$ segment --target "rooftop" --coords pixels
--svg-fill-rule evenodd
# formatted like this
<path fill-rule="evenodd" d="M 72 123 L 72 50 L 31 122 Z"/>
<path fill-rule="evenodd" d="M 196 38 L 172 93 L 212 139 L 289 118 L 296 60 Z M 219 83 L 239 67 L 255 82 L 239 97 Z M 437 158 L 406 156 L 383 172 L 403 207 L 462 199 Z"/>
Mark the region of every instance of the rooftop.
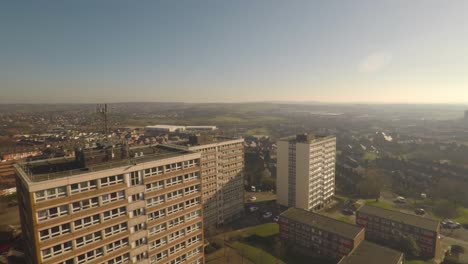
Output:
<path fill-rule="evenodd" d="M 389 248 L 385 247 L 366 241 L 362 241 L 350 254 L 342 259 L 338 264 L 357 264 L 368 263 L 391 264 L 399 264 L 399 262 L 402 258 L 403 253 Z"/>
<path fill-rule="evenodd" d="M 375 215 L 384 218 L 389 219 L 396 222 L 400 222 L 409 225 L 414 226 L 428 230 L 434 231 L 438 231 L 439 222 L 435 220 L 427 218 L 409 214 L 404 213 L 397 211 L 382 208 L 368 205 L 363 205 L 358 211 L 366 214 Z"/>
<path fill-rule="evenodd" d="M 281 214 L 281 216 L 292 220 L 298 222 L 308 225 L 313 226 L 324 231 L 337 234 L 347 238 L 354 239 L 364 228 L 348 223 L 344 222 L 328 217 L 301 209 L 295 208 L 290 208 Z"/>
<path fill-rule="evenodd" d="M 56 158 L 30 162 L 19 163 L 17 168 L 23 171 L 30 181 L 36 182 L 49 180 L 102 170 L 109 169 L 146 162 L 175 157 L 181 155 L 194 153 L 189 151 L 175 149 L 159 145 L 157 146 L 149 146 L 130 148 L 127 149 L 118 147 L 77 150 L 74 158 Z"/>
<path fill-rule="evenodd" d="M 197 146 L 217 143 L 240 139 L 242 138 L 237 138 L 227 137 L 217 136 L 209 134 L 202 134 L 198 135 L 190 136 L 188 140 L 179 141 L 173 143 L 180 146 L 184 146 L 188 147 L 193 146 Z"/>
<path fill-rule="evenodd" d="M 311 143 L 315 141 L 320 141 L 335 138 L 335 136 L 329 135 L 308 134 L 307 134 L 297 134 L 297 135 L 281 138 L 280 141 L 287 141 L 293 143 L 301 142 L 304 143 Z"/>

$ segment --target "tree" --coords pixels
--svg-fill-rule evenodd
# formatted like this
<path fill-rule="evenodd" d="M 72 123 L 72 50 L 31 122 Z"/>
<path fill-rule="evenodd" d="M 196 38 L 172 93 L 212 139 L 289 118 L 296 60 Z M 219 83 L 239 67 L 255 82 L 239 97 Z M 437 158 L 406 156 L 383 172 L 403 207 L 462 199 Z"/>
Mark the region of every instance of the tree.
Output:
<path fill-rule="evenodd" d="M 417 257 L 420 255 L 421 251 L 415 240 L 413 236 L 409 235 L 403 236 L 402 236 L 400 244 L 401 246 L 401 248 L 406 254 Z"/>
<path fill-rule="evenodd" d="M 441 201 L 437 201 L 433 209 L 435 214 L 441 217 L 446 218 L 452 218 L 457 216 L 457 207 L 454 203 L 447 200 L 439 200 Z"/>

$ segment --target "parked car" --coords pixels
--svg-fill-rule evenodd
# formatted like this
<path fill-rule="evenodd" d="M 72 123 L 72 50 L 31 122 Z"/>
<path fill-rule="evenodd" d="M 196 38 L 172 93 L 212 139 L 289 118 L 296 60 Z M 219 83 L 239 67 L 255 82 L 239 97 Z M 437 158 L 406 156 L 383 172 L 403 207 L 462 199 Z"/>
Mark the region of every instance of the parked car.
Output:
<path fill-rule="evenodd" d="M 457 222 L 455 222 L 449 219 L 446 219 L 441 222 L 441 226 L 444 228 L 452 229 L 456 229 L 461 228 L 461 224 Z"/>
<path fill-rule="evenodd" d="M 424 215 L 426 213 L 424 209 L 422 208 L 419 208 L 415 209 L 415 214 L 420 215 Z"/>
<path fill-rule="evenodd" d="M 252 202 L 257 200 L 258 199 L 254 196 L 253 196 L 249 198 L 248 197 L 248 201 L 251 201 Z"/>
<path fill-rule="evenodd" d="M 266 218 L 264 219 L 269 218 L 273 215 L 272 214 L 271 212 L 266 212 L 263 214 L 263 218 Z"/>
<path fill-rule="evenodd" d="M 343 214 L 346 215 L 352 215 L 354 214 L 354 210 L 353 210 L 349 208 L 344 208 L 342 211 Z"/>
<path fill-rule="evenodd" d="M 279 220 L 279 216 L 275 216 L 273 219 L 274 222 L 278 222 Z"/>
<path fill-rule="evenodd" d="M 406 198 L 402 197 L 403 196 L 398 196 L 394 201 L 394 202 L 401 203 L 405 203 L 406 202 Z"/>
<path fill-rule="evenodd" d="M 254 212 L 258 210 L 260 208 L 253 206 L 252 206 L 248 208 L 250 212 Z"/>

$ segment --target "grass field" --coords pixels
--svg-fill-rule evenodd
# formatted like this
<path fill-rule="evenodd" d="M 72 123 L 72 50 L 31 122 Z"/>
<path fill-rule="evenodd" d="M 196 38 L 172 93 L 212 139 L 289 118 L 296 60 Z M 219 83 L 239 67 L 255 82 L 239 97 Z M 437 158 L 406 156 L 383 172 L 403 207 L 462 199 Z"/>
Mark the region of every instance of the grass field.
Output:
<path fill-rule="evenodd" d="M 257 235 L 261 237 L 266 237 L 278 234 L 279 232 L 279 225 L 275 223 L 269 223 L 265 224 L 246 229 L 244 234 L 249 235 Z"/>
<path fill-rule="evenodd" d="M 392 203 L 383 201 L 375 201 L 375 199 L 366 199 L 366 204 L 382 208 L 391 210 L 395 210 L 398 211 L 398 207 L 397 209 Z"/>
<path fill-rule="evenodd" d="M 378 158 L 378 155 L 374 153 L 369 152 L 365 152 L 367 153 L 364 153 L 363 158 L 365 160 L 374 160 Z"/>
<path fill-rule="evenodd" d="M 459 208 L 458 211 L 458 217 L 457 217 L 453 220 L 459 222 L 463 224 L 468 224 L 468 208 Z"/>
<path fill-rule="evenodd" d="M 231 245 L 238 250 L 240 255 L 244 256 L 253 262 L 257 264 L 266 264 L 285 263 L 282 261 L 277 259 L 277 258 L 260 248 L 256 247 L 240 242 L 235 242 Z"/>
<path fill-rule="evenodd" d="M 270 133 L 268 129 L 264 127 L 262 127 L 260 128 L 251 129 L 245 132 L 247 133 L 245 134 L 250 135 L 269 135 L 269 133 Z"/>

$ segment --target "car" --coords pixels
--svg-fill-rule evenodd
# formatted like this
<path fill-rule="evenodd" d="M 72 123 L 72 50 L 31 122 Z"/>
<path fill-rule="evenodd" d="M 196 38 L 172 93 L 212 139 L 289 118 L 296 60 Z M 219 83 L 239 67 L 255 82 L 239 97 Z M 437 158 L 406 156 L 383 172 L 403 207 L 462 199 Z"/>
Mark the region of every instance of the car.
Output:
<path fill-rule="evenodd" d="M 461 228 L 461 224 L 457 222 L 455 222 L 449 219 L 446 219 L 441 222 L 441 226 L 444 228 L 452 229 L 456 229 Z"/>
<path fill-rule="evenodd" d="M 416 208 L 415 210 L 415 214 L 420 215 L 424 215 L 426 213 L 424 209 L 422 208 Z"/>
<path fill-rule="evenodd" d="M 275 216 L 273 219 L 274 222 L 278 222 L 279 220 L 279 216 Z"/>
<path fill-rule="evenodd" d="M 273 215 L 272 214 L 271 212 L 266 212 L 263 214 L 263 218 L 266 218 L 264 219 L 269 218 Z"/>
<path fill-rule="evenodd" d="M 252 206 L 248 208 L 250 212 L 254 212 L 258 210 L 260 208 L 253 206 Z"/>
<path fill-rule="evenodd" d="M 258 199 L 254 196 L 253 196 L 249 198 L 248 197 L 248 201 L 251 201 L 252 202 L 257 200 Z"/>
<path fill-rule="evenodd" d="M 346 208 L 342 210 L 342 213 L 345 215 L 352 215 L 354 214 L 354 210 L 353 210 L 349 208 Z"/>
<path fill-rule="evenodd" d="M 406 199 L 404 197 L 400 196 L 398 196 L 394 201 L 394 202 L 401 203 L 405 203 L 406 201 Z"/>

